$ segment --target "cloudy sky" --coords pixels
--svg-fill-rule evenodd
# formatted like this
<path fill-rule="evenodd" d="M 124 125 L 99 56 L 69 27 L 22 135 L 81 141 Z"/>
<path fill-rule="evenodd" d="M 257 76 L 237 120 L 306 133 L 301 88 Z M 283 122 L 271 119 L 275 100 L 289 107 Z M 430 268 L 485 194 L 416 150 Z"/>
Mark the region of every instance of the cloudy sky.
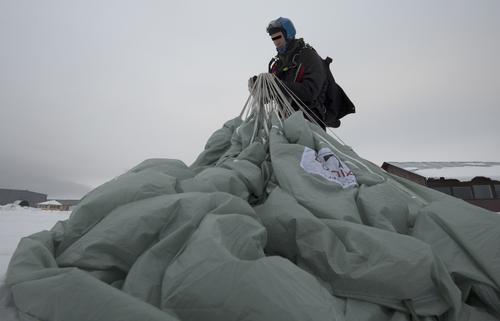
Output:
<path fill-rule="evenodd" d="M 289 17 L 295 22 L 298 37 L 303 37 L 323 56 L 331 56 L 334 61 L 334 75 L 356 105 L 358 113 L 346 117 L 341 128 L 334 131 L 361 156 L 379 165 L 385 161 L 500 161 L 500 0 L 465 0 L 263 1 L 69 0 L 0 0 L 0 188 L 21 188 L 46 193 L 51 197 L 78 197 L 92 188 L 120 174 L 145 159 L 158 157 L 180 159 L 189 165 L 202 150 L 208 137 L 227 120 L 238 115 L 247 99 L 247 77 L 264 71 L 275 50 L 265 30 L 267 22 L 280 16 Z"/>

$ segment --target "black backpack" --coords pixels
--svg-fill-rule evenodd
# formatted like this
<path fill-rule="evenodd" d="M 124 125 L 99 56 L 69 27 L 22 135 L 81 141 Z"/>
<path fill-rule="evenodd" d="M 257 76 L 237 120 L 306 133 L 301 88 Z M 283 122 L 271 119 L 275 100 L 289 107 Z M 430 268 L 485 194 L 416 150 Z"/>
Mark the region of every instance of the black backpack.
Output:
<path fill-rule="evenodd" d="M 338 128 L 340 125 L 340 119 L 346 115 L 353 113 L 355 113 L 355 106 L 349 98 L 341 87 L 336 83 L 332 73 L 330 69 L 330 64 L 332 63 L 332 59 L 330 57 L 326 57 L 323 61 L 324 67 L 326 71 L 327 79 L 327 86 L 325 96 L 325 103 L 324 101 L 326 112 L 324 120 L 327 127 L 331 127 Z"/>

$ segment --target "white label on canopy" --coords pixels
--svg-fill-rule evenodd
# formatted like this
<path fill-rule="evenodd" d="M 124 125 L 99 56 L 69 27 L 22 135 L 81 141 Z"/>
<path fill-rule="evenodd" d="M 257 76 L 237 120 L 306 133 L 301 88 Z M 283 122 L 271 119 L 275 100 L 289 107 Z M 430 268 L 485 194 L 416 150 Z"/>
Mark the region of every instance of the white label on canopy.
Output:
<path fill-rule="evenodd" d="M 347 165 L 342 161 L 328 148 L 322 148 L 317 154 L 315 150 L 305 147 L 302 157 L 300 165 L 305 171 L 311 174 L 319 175 L 328 180 L 338 184 L 345 188 L 353 186 L 357 186 L 356 178 Z"/>

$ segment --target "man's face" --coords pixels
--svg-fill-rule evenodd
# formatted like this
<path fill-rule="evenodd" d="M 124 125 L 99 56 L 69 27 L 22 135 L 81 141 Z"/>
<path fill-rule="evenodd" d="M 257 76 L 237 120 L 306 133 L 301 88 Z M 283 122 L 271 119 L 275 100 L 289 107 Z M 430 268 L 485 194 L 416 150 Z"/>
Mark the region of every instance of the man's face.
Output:
<path fill-rule="evenodd" d="M 284 48 L 286 44 L 286 41 L 284 36 L 282 32 L 280 31 L 271 35 L 271 39 L 273 40 L 274 44 L 278 50 L 279 49 Z"/>

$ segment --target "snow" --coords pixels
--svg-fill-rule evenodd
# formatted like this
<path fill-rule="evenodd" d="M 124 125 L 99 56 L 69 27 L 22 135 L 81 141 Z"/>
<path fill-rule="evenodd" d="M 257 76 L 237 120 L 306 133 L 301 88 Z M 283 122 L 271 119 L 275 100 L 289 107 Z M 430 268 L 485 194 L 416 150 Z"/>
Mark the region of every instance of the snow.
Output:
<path fill-rule="evenodd" d="M 404 167 L 405 170 L 414 172 L 415 171 L 419 169 L 418 167 Z"/>
<path fill-rule="evenodd" d="M 59 202 L 55 200 L 50 200 L 45 202 L 39 203 L 37 204 L 39 205 L 54 205 L 59 206 L 63 205 Z"/>
<path fill-rule="evenodd" d="M 15 309 L 11 307 L 11 299 L 10 292 L 5 285 L 5 275 L 10 259 L 16 248 L 18 243 L 22 237 L 28 236 L 37 232 L 50 229 L 58 221 L 68 219 L 71 211 L 50 211 L 32 208 L 25 208 L 12 204 L 0 206 L 0 320 L 5 321 L 13 321 L 18 320 L 17 314 Z"/>
<path fill-rule="evenodd" d="M 24 237 L 43 230 L 47 230 L 53 227 L 57 221 L 68 219 L 70 211 L 50 211 L 32 208 L 25 208 L 11 204 L 9 205 L 0 206 L 0 276 L 5 274 L 10 258 L 14 252 L 20 239 Z"/>
<path fill-rule="evenodd" d="M 470 181 L 476 177 L 485 177 L 494 180 L 500 180 L 500 162 L 390 162 L 388 163 L 427 178 L 435 178 L 456 179 L 462 181 Z"/>
<path fill-rule="evenodd" d="M 413 172 L 424 177 L 431 178 L 438 178 L 443 177 L 446 179 L 456 179 L 460 181 L 469 181 L 478 176 L 489 178 L 493 180 L 500 180 L 500 165 L 496 165 L 494 166 L 481 167 L 479 166 L 467 166 L 447 167 L 430 169 L 420 169 Z"/>

